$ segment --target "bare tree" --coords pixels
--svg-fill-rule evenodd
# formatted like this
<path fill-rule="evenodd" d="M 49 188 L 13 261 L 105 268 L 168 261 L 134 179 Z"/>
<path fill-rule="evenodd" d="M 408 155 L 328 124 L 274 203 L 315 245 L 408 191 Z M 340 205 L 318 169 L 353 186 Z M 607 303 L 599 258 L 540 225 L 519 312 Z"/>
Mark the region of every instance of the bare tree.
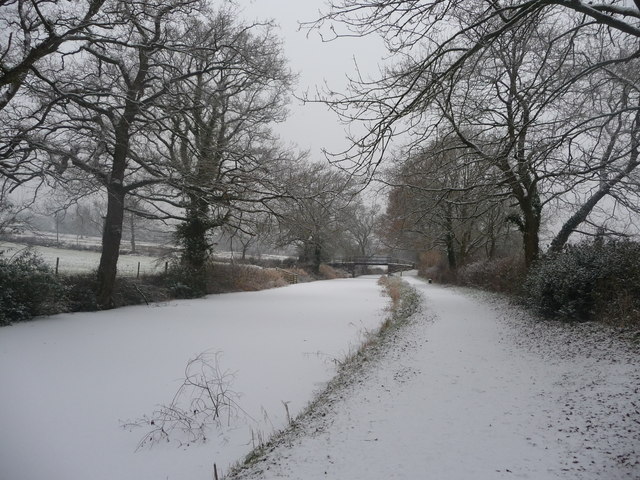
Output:
<path fill-rule="evenodd" d="M 281 162 L 288 155 L 271 132 L 268 124 L 284 119 L 288 91 L 293 78 L 287 68 L 271 25 L 246 25 L 236 22 L 232 10 L 213 12 L 199 0 L 158 0 L 140 3 L 111 0 L 91 3 L 91 11 L 76 25 L 60 10 L 53 9 L 63 25 L 75 26 L 66 37 L 69 47 L 40 56 L 30 64 L 31 79 L 23 103 L 33 108 L 15 108 L 6 115 L 17 125 L 28 125 L 28 129 L 9 132 L 6 153 L 15 183 L 37 176 L 50 175 L 76 199 L 102 190 L 107 196 L 98 279 L 97 302 L 99 308 L 110 308 L 126 211 L 147 218 L 153 217 L 181 221 L 180 238 L 186 241 L 184 260 L 202 270 L 207 253 L 206 235 L 214 227 L 236 222 L 238 227 L 243 212 L 268 212 L 270 199 L 280 196 Z M 45 2 L 32 2 L 33 9 L 27 10 L 27 2 L 16 1 L 16 11 L 23 24 L 23 34 L 43 28 L 57 39 L 57 32 L 47 28 Z M 32 25 L 26 20 L 35 11 L 39 19 Z M 16 57 L 13 53 L 2 60 Z"/>
<path fill-rule="evenodd" d="M 219 11 L 207 22 L 193 21 L 189 27 L 194 45 L 205 47 L 195 52 L 178 52 L 170 60 L 181 69 L 196 69 L 199 73 L 173 86 L 171 90 L 171 102 L 165 105 L 157 137 L 171 177 L 170 186 L 175 195 L 164 200 L 180 208 L 178 238 L 182 248 L 182 261 L 200 290 L 205 289 L 204 271 L 211 247 L 209 236 L 214 229 L 227 225 L 233 230 L 249 232 L 251 228 L 242 224 L 253 215 L 268 212 L 270 200 L 281 195 L 279 183 L 284 160 L 289 154 L 270 130 L 272 124 L 285 118 L 288 96 L 293 77 L 286 65 L 279 42 L 270 24 L 243 24 L 235 19 L 236 14 L 230 11 Z"/>
<path fill-rule="evenodd" d="M 349 242 L 355 247 L 354 249 L 357 255 L 365 257 L 375 254 L 379 247 L 379 242 L 377 233 L 380 216 L 379 205 L 368 206 L 361 202 L 356 202 L 350 210 L 345 227 L 348 237 Z"/>
<path fill-rule="evenodd" d="M 589 77 L 582 86 L 581 96 L 588 99 L 589 114 L 568 133 L 571 138 L 568 160 L 574 164 L 583 164 L 582 170 L 574 167 L 574 181 L 564 188 L 573 195 L 567 200 L 562 198 L 563 208 L 571 213 L 551 242 L 550 251 L 560 251 L 568 241 L 571 234 L 585 224 L 591 223 L 592 214 L 602 200 L 606 198 L 611 212 L 626 210 L 637 214 L 640 210 L 639 204 L 638 173 L 640 162 L 640 80 L 637 74 L 640 65 L 640 61 L 636 60 L 620 65 L 613 65 Z M 600 235 L 606 232 L 605 224 L 598 223 L 596 219 L 591 234 Z M 611 213 L 607 217 L 615 221 L 615 214 Z"/>
<path fill-rule="evenodd" d="M 329 259 L 339 248 L 351 212 L 350 208 L 355 194 L 355 186 L 349 177 L 340 171 L 319 163 L 301 164 L 288 178 L 292 198 L 283 199 L 277 212 L 280 230 L 280 244 L 285 245 L 294 244 L 298 246 L 301 261 L 309 264 L 315 273 L 319 272 L 320 265 Z"/>
<path fill-rule="evenodd" d="M 410 159 L 401 162 L 389 173 L 387 182 L 391 187 L 386 218 L 387 237 L 399 246 L 425 251 L 442 250 L 446 256 L 449 268 L 453 270 L 480 256 L 492 257 L 503 237 L 508 234 L 507 213 L 503 192 L 499 188 L 490 167 L 454 137 L 432 142 Z"/>
<path fill-rule="evenodd" d="M 193 73 L 166 69 L 164 61 L 166 52 L 191 48 L 184 42 L 186 18 L 200 5 L 196 0 L 156 0 L 145 4 L 113 1 L 93 27 L 87 29 L 91 38 L 74 56 L 63 56 L 49 66 L 51 70 L 58 69 L 59 75 L 53 80 L 48 76 L 41 76 L 40 95 L 44 104 L 52 97 L 56 99 L 46 123 L 30 139 L 31 144 L 48 154 L 59 174 L 82 173 L 106 191 L 107 205 L 102 241 L 102 252 L 98 273 L 97 305 L 101 308 L 110 308 L 113 304 L 112 298 L 122 235 L 126 196 L 147 184 L 163 181 L 164 174 L 157 165 L 157 155 L 145 132 L 156 120 L 149 112 L 165 98 L 171 84 L 181 81 Z"/>
<path fill-rule="evenodd" d="M 223 227 L 222 238 L 227 240 L 232 253 L 236 251 L 236 247 L 239 243 L 241 259 L 243 261 L 247 260 L 247 255 L 252 252 L 259 256 L 265 249 L 271 249 L 275 243 L 274 237 L 275 221 L 274 216 L 271 212 L 265 213 L 240 212 L 241 216 L 236 224 L 229 224 Z"/>
<path fill-rule="evenodd" d="M 87 40 L 86 29 L 94 24 L 94 20 L 106 0 L 85 0 L 72 5 L 62 5 L 66 2 L 42 0 L 7 0 L 0 2 L 0 29 L 3 33 L 0 39 L 0 111 L 4 109 L 15 96 L 23 85 L 28 75 L 38 71 L 38 62 L 49 55 L 59 52 L 61 46 L 66 42 L 83 42 Z"/>
<path fill-rule="evenodd" d="M 536 21 L 517 28 L 497 40 L 464 69 L 465 76 L 445 85 L 446 94 L 435 100 L 440 112 L 459 139 L 496 173 L 497 183 L 506 195 L 512 198 L 517 208 L 510 217 L 522 233 L 526 265 L 531 265 L 539 254 L 539 233 L 548 205 L 553 202 L 564 202 L 568 209 L 578 211 L 562 228 L 563 236 L 556 239 L 556 248 L 561 248 L 572 231 L 587 218 L 593 208 L 616 183 L 629 176 L 638 164 L 636 158 L 625 159 L 630 153 L 633 107 L 629 104 L 631 85 L 611 78 L 606 82 L 593 83 L 602 73 L 595 72 L 581 79 L 573 79 L 574 71 L 586 68 L 583 58 L 575 55 L 575 45 L 583 39 L 569 35 L 564 42 L 556 39 L 558 20 L 553 17 L 541 17 Z M 614 62 L 606 70 L 629 65 L 631 61 L 620 64 Z M 580 190 L 591 190 L 589 195 L 579 195 Z M 602 183 L 600 179 L 611 176 L 610 181 Z"/>
<path fill-rule="evenodd" d="M 47 58 L 60 54 L 64 47 L 69 52 L 87 41 L 87 31 L 95 22 L 106 0 L 87 0 L 76 2 L 65 2 L 45 0 L 7 0 L 0 3 L 0 80 L 0 173 L 3 183 L 3 191 L 14 189 L 21 184 L 42 176 L 42 165 L 38 162 L 33 150 L 25 140 L 30 130 L 42 124 L 49 113 L 48 106 L 34 103 L 24 88 L 36 77 L 52 73 L 45 71 L 44 65 Z"/>
<path fill-rule="evenodd" d="M 583 158 L 579 163 L 571 147 L 589 135 L 596 139 L 596 130 L 604 131 L 603 118 L 623 118 L 614 110 L 601 114 L 590 110 L 581 85 L 605 71 L 631 65 L 640 54 L 637 47 L 639 11 L 628 2 L 618 1 L 604 3 L 575 1 L 421 1 L 391 0 L 379 2 L 332 1 L 330 12 L 314 25 L 321 29 L 329 24 L 336 36 L 381 34 L 389 50 L 402 59 L 400 63 L 385 70 L 381 78 L 370 80 L 355 78 L 347 94 L 330 93 L 322 99 L 347 120 L 362 120 L 369 127 L 362 137 L 353 139 L 352 147 L 337 158 L 355 161 L 355 171 L 371 177 L 381 164 L 393 139 L 404 134 L 409 140 L 406 150 L 411 151 L 442 130 L 455 132 L 456 136 L 497 172 L 499 185 L 514 201 L 517 211 L 511 218 L 521 229 L 526 262 L 529 266 L 539 254 L 539 234 L 545 206 L 580 185 L 584 188 L 607 168 L 622 175 L 619 185 L 634 170 L 632 134 L 627 135 L 627 168 L 621 169 L 597 158 Z M 625 131 L 631 131 L 630 118 L 639 107 L 631 100 L 624 109 Z M 576 210 L 588 213 L 590 203 L 583 197 L 579 199 Z M 603 146 L 604 137 L 598 137 L 598 145 Z M 568 225 L 568 232 L 575 231 L 575 226 Z M 595 203 L 599 193 L 590 197 Z"/>

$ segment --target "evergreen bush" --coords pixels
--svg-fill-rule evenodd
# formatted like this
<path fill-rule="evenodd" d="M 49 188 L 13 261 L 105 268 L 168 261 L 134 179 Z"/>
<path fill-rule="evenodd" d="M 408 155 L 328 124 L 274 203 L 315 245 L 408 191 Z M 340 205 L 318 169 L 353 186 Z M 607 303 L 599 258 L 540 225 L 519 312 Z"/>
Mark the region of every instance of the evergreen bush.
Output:
<path fill-rule="evenodd" d="M 608 242 L 596 241 L 569 246 L 561 253 L 549 254 L 540 260 L 530 272 L 524 284 L 523 295 L 528 303 L 546 316 L 558 317 L 582 321 L 597 319 L 617 323 L 634 323 L 640 321 L 640 243 L 628 241 L 612 241 Z"/>
<path fill-rule="evenodd" d="M 7 257 L 0 251 L 0 325 L 6 325 L 15 322 L 27 320 L 35 316 L 49 314 L 59 311 L 64 300 L 65 289 L 51 269 L 37 254 L 28 249 L 12 257 Z"/>

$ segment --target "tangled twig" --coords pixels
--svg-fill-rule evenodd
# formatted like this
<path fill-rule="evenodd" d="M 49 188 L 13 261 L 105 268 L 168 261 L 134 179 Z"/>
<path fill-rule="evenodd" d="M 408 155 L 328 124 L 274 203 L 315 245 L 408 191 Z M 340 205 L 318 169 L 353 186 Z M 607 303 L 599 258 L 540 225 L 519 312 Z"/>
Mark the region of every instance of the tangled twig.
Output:
<path fill-rule="evenodd" d="M 240 406 L 238 402 L 240 395 L 231 389 L 235 374 L 220 368 L 219 358 L 221 353 L 204 352 L 188 362 L 185 368 L 185 379 L 168 405 L 162 405 L 149 416 L 146 415 L 134 421 L 123 423 L 123 428 L 151 427 L 149 431 L 142 437 L 136 448 L 136 452 L 146 446 L 150 447 L 162 441 L 178 441 L 180 446 L 205 442 L 207 438 L 207 431 L 210 426 L 223 427 L 223 422 L 229 425 L 232 419 L 242 415 L 251 418 Z"/>

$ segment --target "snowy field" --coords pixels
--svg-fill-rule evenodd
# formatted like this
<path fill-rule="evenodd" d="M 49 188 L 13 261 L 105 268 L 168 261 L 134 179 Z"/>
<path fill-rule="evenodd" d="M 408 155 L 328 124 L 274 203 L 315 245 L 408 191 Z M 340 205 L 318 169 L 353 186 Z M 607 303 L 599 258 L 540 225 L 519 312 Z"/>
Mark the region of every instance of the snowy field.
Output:
<path fill-rule="evenodd" d="M 506 479 L 557 480 L 640 480 L 640 367 L 638 347 L 615 331 L 598 324 L 566 325 L 555 322 L 539 322 L 494 296 L 428 284 L 409 278 L 425 297 L 425 312 L 394 336 L 377 359 L 364 365 L 358 374 L 330 394 L 318 410 L 301 422 L 303 426 L 280 437 L 278 446 L 232 479 L 269 479 L 313 480 L 326 479 L 483 480 Z"/>
<path fill-rule="evenodd" d="M 100 259 L 100 253 L 95 251 L 69 249 L 39 246 L 32 246 L 31 249 L 39 254 L 49 266 L 50 265 L 55 270 L 56 260 L 59 259 L 59 273 L 87 273 L 97 270 Z M 140 255 L 126 255 L 120 254 L 118 262 L 118 274 L 126 276 L 137 276 L 138 263 L 140 263 L 140 273 L 158 273 L 164 271 L 164 261 L 155 257 Z M 6 256 L 11 256 L 27 248 L 27 245 L 8 242 L 0 242 L 0 251 L 4 251 Z"/>
<path fill-rule="evenodd" d="M 55 270 L 56 262 L 59 258 L 59 272 L 72 274 L 79 273 L 87 273 L 97 270 L 100 259 L 99 251 L 83 250 L 76 250 L 69 248 L 60 248 L 40 246 L 31 246 L 30 248 L 35 251 Z M 140 274 L 150 274 L 163 272 L 165 268 L 165 259 L 144 255 L 120 254 L 118 262 L 118 274 L 125 276 L 136 276 L 138 272 L 138 264 L 140 264 Z M 6 256 L 11 256 L 27 248 L 29 245 L 11 242 L 0 241 L 0 251 L 4 251 Z M 214 258 L 226 261 L 234 259 L 239 260 L 242 256 L 236 252 L 225 252 L 215 252 Z M 262 254 L 258 257 L 265 260 L 282 260 L 291 258 L 283 255 Z M 85 237 L 83 245 L 98 246 L 91 237 Z M 145 244 L 152 247 L 154 244 Z"/>
<path fill-rule="evenodd" d="M 219 295 L 196 300 L 176 301 L 160 305 L 128 307 L 106 312 L 62 314 L 0 329 L 0 480 L 133 480 L 148 479 L 211 480 L 214 462 L 222 471 L 249 452 L 255 442 L 287 424 L 287 410 L 294 417 L 335 372 L 335 365 L 361 342 L 365 331 L 377 328 L 384 316 L 385 300 L 374 278 L 358 278 L 301 284 L 268 291 Z M 162 405 L 169 405 L 185 377 L 186 363 L 205 351 L 217 356 L 219 373 L 232 375 L 225 378 L 228 394 L 238 401 L 234 412 L 223 411 L 222 424 L 208 431 L 205 444 L 190 444 L 189 438 L 174 431 L 169 440 L 135 449 L 152 427 L 123 428 L 123 424 L 151 414 Z"/>
<path fill-rule="evenodd" d="M 100 248 L 102 243 L 102 238 L 98 236 L 82 235 L 50 232 L 41 230 L 35 231 L 28 230 L 21 233 L 15 233 L 11 235 L 11 239 L 19 243 L 22 237 L 26 242 L 31 239 L 36 238 L 43 242 L 51 244 L 55 243 L 63 247 L 88 249 L 87 248 Z M 139 247 L 158 247 L 158 243 L 151 243 L 137 240 L 136 245 Z M 123 241 L 123 247 L 129 246 L 129 242 Z"/>

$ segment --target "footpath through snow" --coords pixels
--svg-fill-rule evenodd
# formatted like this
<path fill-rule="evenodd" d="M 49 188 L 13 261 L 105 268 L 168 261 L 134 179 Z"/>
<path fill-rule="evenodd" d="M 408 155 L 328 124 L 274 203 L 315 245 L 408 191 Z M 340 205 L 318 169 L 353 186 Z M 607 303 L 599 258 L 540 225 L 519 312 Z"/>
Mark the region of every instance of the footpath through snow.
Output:
<path fill-rule="evenodd" d="M 301 422 L 302 427 L 285 434 L 272 451 L 233 478 L 272 479 L 392 479 L 475 480 L 504 478 L 557 479 L 640 479 L 640 368 L 637 348 L 616 337 L 612 330 L 596 325 L 567 326 L 555 323 L 534 324 L 525 314 L 494 297 L 426 284 L 412 277 L 407 278 L 425 297 L 425 309 L 391 339 L 389 347 L 348 385 L 330 394 L 334 398 Z"/>

